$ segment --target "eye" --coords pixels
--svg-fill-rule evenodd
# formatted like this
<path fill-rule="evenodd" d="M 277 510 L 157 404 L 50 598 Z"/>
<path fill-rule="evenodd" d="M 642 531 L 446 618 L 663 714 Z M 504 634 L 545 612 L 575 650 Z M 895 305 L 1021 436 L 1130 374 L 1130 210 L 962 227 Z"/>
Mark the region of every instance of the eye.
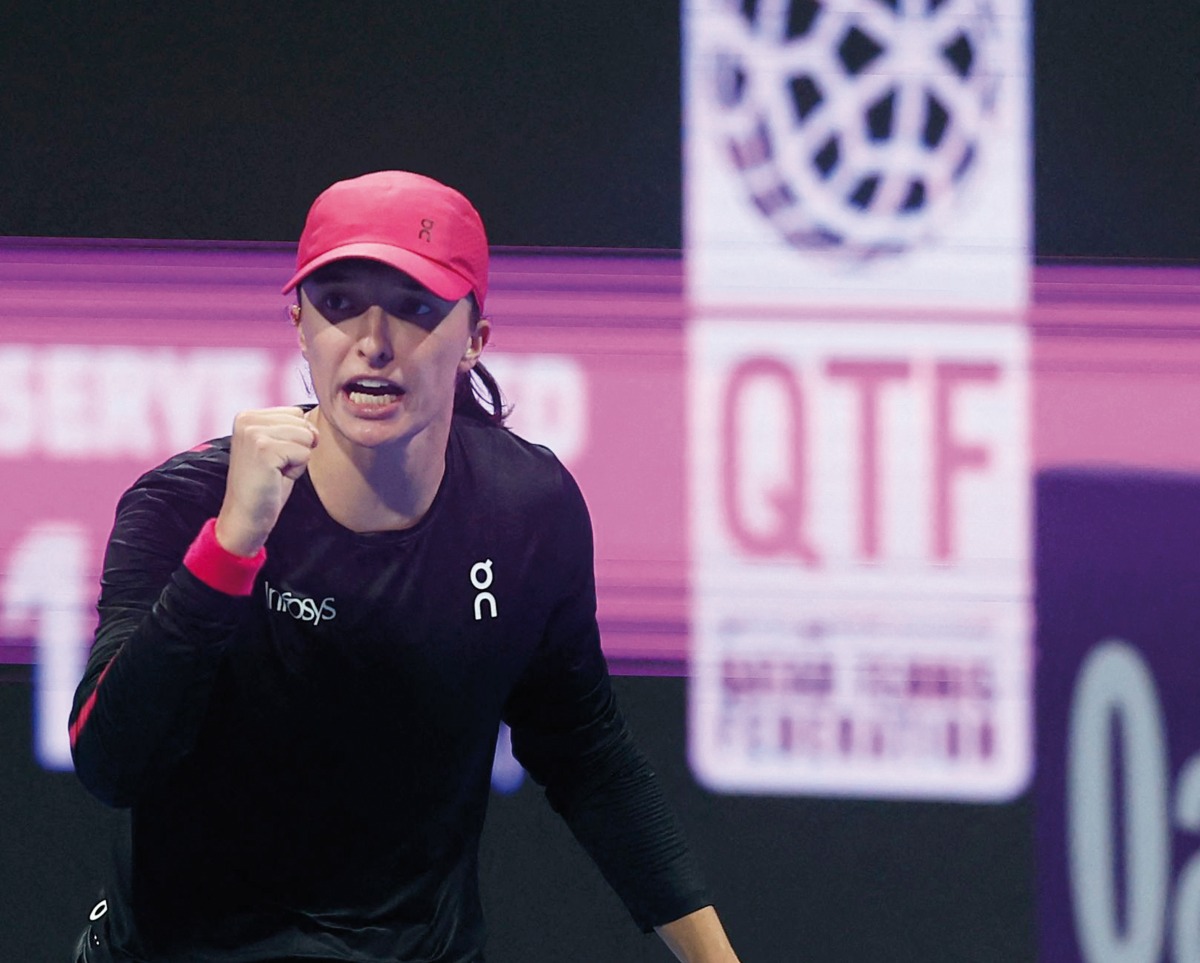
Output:
<path fill-rule="evenodd" d="M 433 307 L 425 300 L 417 296 L 408 296 L 400 299 L 394 306 L 397 316 L 404 317 L 423 317 L 433 313 Z"/>
<path fill-rule="evenodd" d="M 437 326 L 453 306 L 452 302 L 448 302 L 429 292 L 406 292 L 397 294 L 388 305 L 387 310 L 393 317 L 416 324 L 428 330 Z"/>
<path fill-rule="evenodd" d="M 361 314 L 366 309 L 362 297 L 357 295 L 354 290 L 341 285 L 316 283 L 305 287 L 305 293 L 318 312 L 329 322 L 336 323 Z"/>
<path fill-rule="evenodd" d="M 332 291 L 326 293 L 320 298 L 318 306 L 322 309 L 340 313 L 345 311 L 353 306 L 352 300 L 341 292 Z"/>

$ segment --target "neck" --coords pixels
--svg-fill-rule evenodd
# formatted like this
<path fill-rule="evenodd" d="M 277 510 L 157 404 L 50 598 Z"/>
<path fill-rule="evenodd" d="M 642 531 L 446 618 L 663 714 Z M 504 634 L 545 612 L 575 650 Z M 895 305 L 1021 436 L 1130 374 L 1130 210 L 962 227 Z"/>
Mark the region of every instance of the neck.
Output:
<path fill-rule="evenodd" d="M 427 513 L 436 495 L 445 471 L 445 457 L 450 424 L 432 426 L 411 439 L 375 448 L 366 448 L 352 443 L 322 419 L 318 408 L 316 418 L 322 441 L 313 452 L 308 468 L 311 481 L 325 509 L 334 520 L 352 531 L 361 532 L 399 530 L 412 527 Z"/>

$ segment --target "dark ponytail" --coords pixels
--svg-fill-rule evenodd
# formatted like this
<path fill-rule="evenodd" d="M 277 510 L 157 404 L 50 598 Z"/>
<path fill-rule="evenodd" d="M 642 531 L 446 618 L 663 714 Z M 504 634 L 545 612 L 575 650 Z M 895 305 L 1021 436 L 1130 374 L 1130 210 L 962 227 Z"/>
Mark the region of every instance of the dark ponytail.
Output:
<path fill-rule="evenodd" d="M 453 407 L 454 412 L 498 427 L 502 427 L 509 411 L 504 405 L 500 389 L 495 379 L 482 363 L 477 362 L 471 371 L 460 375 L 456 383 Z"/>

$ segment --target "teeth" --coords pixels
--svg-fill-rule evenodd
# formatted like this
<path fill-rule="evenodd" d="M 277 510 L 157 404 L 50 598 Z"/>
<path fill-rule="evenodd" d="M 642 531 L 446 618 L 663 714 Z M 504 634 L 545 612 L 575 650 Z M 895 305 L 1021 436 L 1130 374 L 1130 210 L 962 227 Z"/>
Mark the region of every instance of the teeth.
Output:
<path fill-rule="evenodd" d="M 365 378 L 363 379 L 357 379 L 353 384 L 366 388 L 383 389 L 387 389 L 395 386 L 389 381 L 381 379 L 375 379 Z"/>
<path fill-rule="evenodd" d="M 371 394 L 364 392 L 350 390 L 348 393 L 349 398 L 354 404 L 382 406 L 393 402 L 399 397 L 399 393 L 379 394 Z"/>

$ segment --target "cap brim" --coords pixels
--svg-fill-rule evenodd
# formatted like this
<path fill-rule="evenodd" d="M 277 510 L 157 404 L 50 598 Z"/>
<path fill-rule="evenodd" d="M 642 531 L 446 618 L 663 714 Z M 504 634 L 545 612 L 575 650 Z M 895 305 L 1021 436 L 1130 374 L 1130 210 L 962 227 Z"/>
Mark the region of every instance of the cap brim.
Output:
<path fill-rule="evenodd" d="M 471 283 L 453 269 L 405 249 L 381 243 L 359 242 L 331 249 L 301 266 L 282 289 L 282 293 L 288 293 L 314 271 L 334 261 L 350 258 L 363 258 L 384 263 L 409 275 L 440 297 L 455 302 L 472 291 Z"/>

